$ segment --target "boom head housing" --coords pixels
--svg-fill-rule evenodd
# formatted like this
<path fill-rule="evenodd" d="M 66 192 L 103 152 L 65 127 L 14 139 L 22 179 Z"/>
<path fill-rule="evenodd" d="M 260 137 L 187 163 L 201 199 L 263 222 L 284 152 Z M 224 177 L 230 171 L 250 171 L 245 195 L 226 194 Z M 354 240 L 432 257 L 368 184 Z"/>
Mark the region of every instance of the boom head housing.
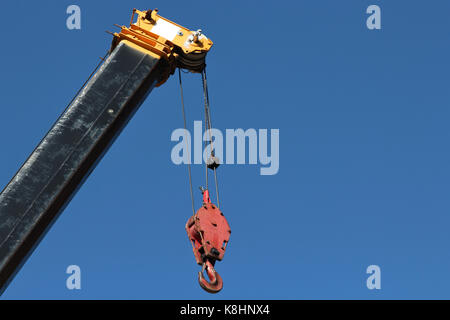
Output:
<path fill-rule="evenodd" d="M 163 84 L 174 71 L 177 67 L 189 70 L 198 73 L 204 69 L 206 55 L 214 43 L 204 35 L 201 30 L 192 31 L 158 15 L 158 9 L 142 11 L 133 8 L 133 11 L 129 27 L 123 26 L 118 26 L 122 29 L 119 33 L 115 33 L 111 47 L 111 51 L 122 41 L 130 46 L 154 57 L 164 59 L 168 64 L 167 73 L 163 75 L 161 80 L 157 86 Z"/>

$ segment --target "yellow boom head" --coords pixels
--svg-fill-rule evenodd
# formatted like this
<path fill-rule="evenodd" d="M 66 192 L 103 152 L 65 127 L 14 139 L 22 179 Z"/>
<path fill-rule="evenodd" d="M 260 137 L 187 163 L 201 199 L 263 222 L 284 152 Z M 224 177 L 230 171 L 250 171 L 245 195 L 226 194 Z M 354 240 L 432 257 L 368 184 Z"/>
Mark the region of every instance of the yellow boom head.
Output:
<path fill-rule="evenodd" d="M 205 66 L 205 61 L 206 55 L 214 43 L 204 35 L 201 30 L 192 31 L 158 15 L 158 9 L 143 11 L 133 9 L 130 26 L 119 26 L 121 29 L 120 33 L 114 33 L 111 51 L 122 41 L 137 49 L 155 57 L 165 59 L 169 64 L 168 72 L 161 81 L 158 86 L 165 82 L 170 75 L 175 71 L 176 67 L 190 70 L 192 72 L 201 72 Z"/>

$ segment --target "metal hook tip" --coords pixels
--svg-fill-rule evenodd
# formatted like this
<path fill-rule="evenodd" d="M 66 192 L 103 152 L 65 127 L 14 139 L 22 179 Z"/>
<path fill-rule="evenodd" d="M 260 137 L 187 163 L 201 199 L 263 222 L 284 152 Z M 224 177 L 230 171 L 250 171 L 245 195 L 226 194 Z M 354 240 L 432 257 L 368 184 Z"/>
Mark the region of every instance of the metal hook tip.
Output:
<path fill-rule="evenodd" d="M 198 279 L 200 286 L 206 291 L 210 293 L 218 293 L 223 287 L 223 281 L 221 277 L 215 270 L 211 262 L 209 261 L 208 261 L 203 264 L 202 269 L 203 270 L 198 273 L 199 278 Z M 207 270 L 206 271 L 207 275 L 208 275 L 209 281 L 204 278 L 203 271 Z"/>

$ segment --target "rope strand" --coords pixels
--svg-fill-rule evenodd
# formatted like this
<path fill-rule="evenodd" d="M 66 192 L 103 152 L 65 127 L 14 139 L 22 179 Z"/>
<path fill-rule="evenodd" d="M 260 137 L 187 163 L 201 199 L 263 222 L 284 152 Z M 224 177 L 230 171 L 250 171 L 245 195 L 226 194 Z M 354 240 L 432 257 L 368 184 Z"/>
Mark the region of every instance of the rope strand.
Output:
<path fill-rule="evenodd" d="M 212 126 L 210 108 L 209 94 L 208 89 L 207 80 L 206 67 L 205 67 L 202 72 L 202 78 L 204 95 L 205 103 L 205 115 L 206 121 L 205 126 L 207 126 L 209 134 L 210 146 L 210 152 L 211 156 L 214 156 L 213 149 L 212 132 L 211 134 Z M 217 172 L 216 173 L 216 168 L 213 168 L 214 174 L 215 184 L 216 190 L 217 206 L 220 208 L 219 190 Z"/>
<path fill-rule="evenodd" d="M 179 73 L 179 78 L 180 90 L 181 98 L 182 110 L 184 126 L 185 133 L 185 137 L 188 155 L 188 173 L 189 177 L 190 193 L 192 203 L 192 207 L 193 215 L 195 215 L 195 207 L 193 191 L 192 183 L 191 164 L 190 148 L 188 139 L 187 134 L 186 116 L 185 111 L 184 99 L 182 83 L 181 73 L 180 69 L 178 69 Z"/>
<path fill-rule="evenodd" d="M 205 121 L 205 132 L 206 134 L 209 130 L 209 134 L 211 134 L 210 130 L 207 129 L 209 129 L 208 108 L 206 93 L 205 88 L 205 80 L 203 72 L 202 73 L 202 80 L 204 99 Z M 205 163 L 205 169 L 206 185 L 206 189 L 209 189 L 208 182 L 209 182 L 208 175 L 208 166 L 206 161 Z M 205 149 L 206 151 L 208 146 L 208 141 L 205 141 L 204 145 Z M 211 149 L 212 151 L 212 140 L 210 135 L 210 141 L 209 139 Z M 203 153 L 202 156 L 203 158 Z"/>

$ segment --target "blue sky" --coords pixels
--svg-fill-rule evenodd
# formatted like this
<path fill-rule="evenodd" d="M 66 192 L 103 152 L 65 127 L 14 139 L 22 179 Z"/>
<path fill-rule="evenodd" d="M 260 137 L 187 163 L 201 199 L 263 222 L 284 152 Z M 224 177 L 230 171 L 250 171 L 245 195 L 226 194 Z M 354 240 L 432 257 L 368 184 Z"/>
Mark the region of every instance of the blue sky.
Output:
<path fill-rule="evenodd" d="M 201 28 L 215 42 L 207 60 L 213 125 L 217 128 L 271 128 L 280 129 L 280 170 L 276 176 L 260 176 L 259 165 L 225 165 L 219 168 L 222 207 L 233 231 L 225 259 L 215 266 L 224 279 L 224 291 L 212 297 L 197 285 L 197 266 L 183 226 L 191 213 L 186 166 L 176 166 L 170 160 L 172 130 L 182 127 L 178 82 L 175 76 L 152 93 L 6 290 L 1 299 L 387 299 L 450 298 L 449 211 L 450 152 L 449 147 L 450 93 L 448 85 L 450 46 L 449 1 L 314 0 L 302 1 L 199 1 L 194 4 L 184 1 L 26 1 L 2 2 L 0 16 L 5 33 L 1 47 L 0 185 L 5 186 L 65 107 L 108 48 L 111 38 L 104 30 L 114 30 L 113 24 L 127 24 L 133 7 L 141 9 L 159 8 L 161 15 L 191 29 Z M 202 96 L 200 75 L 184 75 L 189 127 L 202 118 Z M 382 30 L 369 31 L 366 26 L 366 8 L 375 3 L 382 9 Z M 82 29 L 71 31 L 66 28 L 66 8 L 75 3 L 82 9 Z M 65 269 L 72 264 L 81 266 L 82 290 L 67 290 Z M 381 290 L 367 290 L 365 269 L 373 263 L 381 267 Z M 197 208 L 201 197 L 196 188 L 204 182 L 203 166 L 194 166 L 193 173 Z"/>

